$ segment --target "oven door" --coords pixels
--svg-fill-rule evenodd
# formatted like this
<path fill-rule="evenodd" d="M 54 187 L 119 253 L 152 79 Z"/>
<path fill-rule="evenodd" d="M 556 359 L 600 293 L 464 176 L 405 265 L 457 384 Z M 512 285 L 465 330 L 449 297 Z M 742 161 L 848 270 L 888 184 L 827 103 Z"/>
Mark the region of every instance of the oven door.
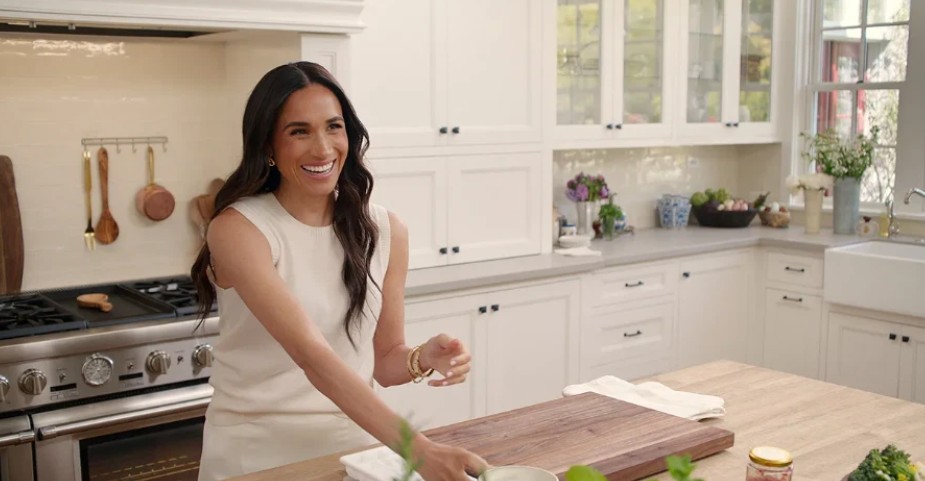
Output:
<path fill-rule="evenodd" d="M 212 388 L 206 383 L 88 404 L 32 415 L 38 438 L 35 451 L 36 467 L 36 481 L 112 481 L 124 479 L 156 479 L 166 481 L 197 481 L 205 410 L 211 398 Z"/>
<path fill-rule="evenodd" d="M 32 446 L 35 436 L 27 416 L 22 415 L 16 417 L 0 420 L 0 481 L 34 481 L 33 472 L 33 457 Z"/>

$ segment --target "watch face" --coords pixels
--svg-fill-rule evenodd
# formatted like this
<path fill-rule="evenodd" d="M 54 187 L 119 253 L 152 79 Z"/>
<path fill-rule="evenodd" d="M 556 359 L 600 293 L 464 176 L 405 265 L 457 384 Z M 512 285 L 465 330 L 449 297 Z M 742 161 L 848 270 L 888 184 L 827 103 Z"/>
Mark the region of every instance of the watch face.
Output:
<path fill-rule="evenodd" d="M 93 386 L 99 386 L 105 384 L 110 378 L 112 373 L 113 363 L 111 360 L 103 356 L 93 356 L 86 361 L 83 366 L 82 373 L 84 379 L 87 384 Z"/>

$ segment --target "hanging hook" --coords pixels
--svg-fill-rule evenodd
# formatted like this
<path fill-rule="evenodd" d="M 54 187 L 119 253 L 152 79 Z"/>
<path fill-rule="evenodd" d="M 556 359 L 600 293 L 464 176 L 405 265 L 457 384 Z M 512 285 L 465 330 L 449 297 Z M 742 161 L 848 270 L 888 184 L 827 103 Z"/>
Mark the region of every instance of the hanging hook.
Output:
<path fill-rule="evenodd" d="M 117 153 L 121 153 L 121 141 L 120 143 L 117 139 L 116 143 Z"/>
<path fill-rule="evenodd" d="M 136 145 L 134 139 L 132 141 L 132 152 L 135 153 L 137 152 L 136 147 Z"/>
<path fill-rule="evenodd" d="M 162 150 L 165 154 L 167 151 L 167 142 L 166 139 L 163 143 L 162 141 Z"/>

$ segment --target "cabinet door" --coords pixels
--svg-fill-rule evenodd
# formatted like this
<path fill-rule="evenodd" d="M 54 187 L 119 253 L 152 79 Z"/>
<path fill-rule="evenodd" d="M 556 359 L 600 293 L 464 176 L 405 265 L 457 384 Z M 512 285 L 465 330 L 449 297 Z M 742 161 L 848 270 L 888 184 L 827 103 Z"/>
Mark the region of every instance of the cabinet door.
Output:
<path fill-rule="evenodd" d="M 426 380 L 418 384 L 413 383 L 381 389 L 381 395 L 388 405 L 400 415 L 407 416 L 412 425 L 421 430 L 445 425 L 473 418 L 481 414 L 476 412 L 473 400 L 474 384 L 480 381 L 473 372 L 464 383 L 447 387 L 432 387 L 427 385 Z M 470 296 L 442 300 L 407 304 L 406 309 L 405 333 L 407 345 L 412 347 L 425 342 L 433 336 L 442 333 L 459 338 L 469 349 L 473 349 L 472 318 L 477 312 L 478 300 Z M 439 378 L 441 374 L 435 373 L 433 378 Z"/>
<path fill-rule="evenodd" d="M 579 284 L 577 280 L 499 292 L 490 296 L 492 305 L 497 307 L 496 312 L 490 309 L 488 314 L 476 319 L 477 342 L 485 348 L 481 363 L 486 377 L 486 398 L 487 415 L 559 398 L 564 387 L 578 379 Z"/>
<path fill-rule="evenodd" d="M 407 225 L 409 240 L 409 269 L 445 265 L 448 255 L 440 253 L 442 249 L 447 247 L 446 236 L 447 230 L 446 177 L 444 160 L 439 158 L 426 157 L 409 159 L 383 159 L 369 160 L 369 164 L 374 176 L 374 185 L 371 201 L 380 204 L 397 215 Z"/>
<path fill-rule="evenodd" d="M 460 263 L 540 253 L 541 247 L 540 218 L 542 214 L 541 203 L 542 190 L 540 184 L 541 155 L 537 153 L 514 153 L 451 157 L 447 159 L 448 171 L 447 181 L 448 197 L 448 239 L 451 246 L 449 263 Z"/>
<path fill-rule="evenodd" d="M 805 295 L 800 293 L 767 288 L 765 300 L 764 337 L 764 365 L 769 368 L 817 379 L 819 371 L 819 354 L 821 350 L 821 333 L 822 299 L 817 296 Z"/>
<path fill-rule="evenodd" d="M 706 256 L 683 261 L 680 267 L 682 279 L 679 285 L 679 319 L 679 367 L 686 367 L 720 359 L 747 362 L 747 322 L 751 277 L 751 259 L 747 253 L 716 256 Z"/>
<path fill-rule="evenodd" d="M 445 136 L 438 131 L 446 122 L 446 78 L 445 35 L 443 28 L 445 21 L 445 0 L 377 0 L 364 3 L 363 17 L 367 27 L 360 33 L 351 37 L 352 77 L 353 88 L 350 95 L 359 116 L 369 131 L 373 147 L 436 145 L 445 142 Z"/>
<path fill-rule="evenodd" d="M 787 2 L 741 0 L 740 40 L 737 44 L 739 64 L 736 72 L 738 76 L 734 100 L 736 104 L 734 126 L 735 135 L 742 142 L 776 139 L 777 107 L 781 102 L 774 94 L 777 86 L 773 73 L 777 70 L 775 46 L 779 44 L 775 34 L 777 14 L 774 10 Z"/>
<path fill-rule="evenodd" d="M 829 318 L 829 329 L 826 371 L 826 381 L 894 397 L 898 396 L 900 385 L 900 326 L 891 323 L 837 313 L 830 313 Z"/>
<path fill-rule="evenodd" d="M 602 375 L 612 375 L 628 380 L 659 374 L 673 363 L 673 344 L 676 307 L 672 301 L 626 309 L 618 305 L 594 310 L 592 314 L 583 316 L 581 330 L 581 381 L 587 381 Z"/>
<path fill-rule="evenodd" d="M 902 345 L 900 396 L 901 398 L 925 404 L 925 329 L 913 327 L 904 326 L 902 332 Z"/>
<path fill-rule="evenodd" d="M 539 142 L 541 133 L 541 77 L 540 73 L 541 47 L 541 3 L 533 0 L 446 0 L 447 12 L 446 37 L 448 121 L 451 127 L 459 127 L 459 133 L 450 133 L 449 142 L 460 144 L 494 144 L 528 142 Z"/>

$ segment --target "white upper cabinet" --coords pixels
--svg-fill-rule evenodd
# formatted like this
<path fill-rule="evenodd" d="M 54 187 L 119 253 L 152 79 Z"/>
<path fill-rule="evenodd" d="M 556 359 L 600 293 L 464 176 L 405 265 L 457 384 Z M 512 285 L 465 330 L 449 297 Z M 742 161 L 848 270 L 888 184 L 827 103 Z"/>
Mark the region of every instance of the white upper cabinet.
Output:
<path fill-rule="evenodd" d="M 370 131 L 373 147 L 408 147 L 539 142 L 541 134 L 541 89 L 540 67 L 541 13 L 539 3 L 529 0 L 377 0 L 368 4 L 363 16 L 369 28 L 352 38 L 353 76 L 353 98 L 359 114 Z"/>
<path fill-rule="evenodd" d="M 598 145 L 661 144 L 671 142 L 673 109 L 670 86 L 677 69 L 676 63 L 670 59 L 671 33 L 677 30 L 677 15 L 671 13 L 674 0 L 558 0 L 556 15 L 556 140 L 560 143 L 595 141 Z"/>
<path fill-rule="evenodd" d="M 71 22 L 80 25 L 86 24 L 114 26 L 149 26 L 185 29 L 199 29 L 218 30 L 241 29 L 283 30 L 322 33 L 345 33 L 362 31 L 363 25 L 360 20 L 360 14 L 364 6 L 364 0 L 237 0 L 233 2 L 221 0 L 6 0 L 0 7 L 0 17 L 33 21 Z"/>
<path fill-rule="evenodd" d="M 684 70 L 679 90 L 682 94 L 682 106 L 678 131 L 679 143 L 746 143 L 776 140 L 776 91 L 779 83 L 774 77 L 775 35 L 775 8 L 781 3 L 773 0 L 681 0 L 679 15 L 682 20 L 678 63 Z"/>

